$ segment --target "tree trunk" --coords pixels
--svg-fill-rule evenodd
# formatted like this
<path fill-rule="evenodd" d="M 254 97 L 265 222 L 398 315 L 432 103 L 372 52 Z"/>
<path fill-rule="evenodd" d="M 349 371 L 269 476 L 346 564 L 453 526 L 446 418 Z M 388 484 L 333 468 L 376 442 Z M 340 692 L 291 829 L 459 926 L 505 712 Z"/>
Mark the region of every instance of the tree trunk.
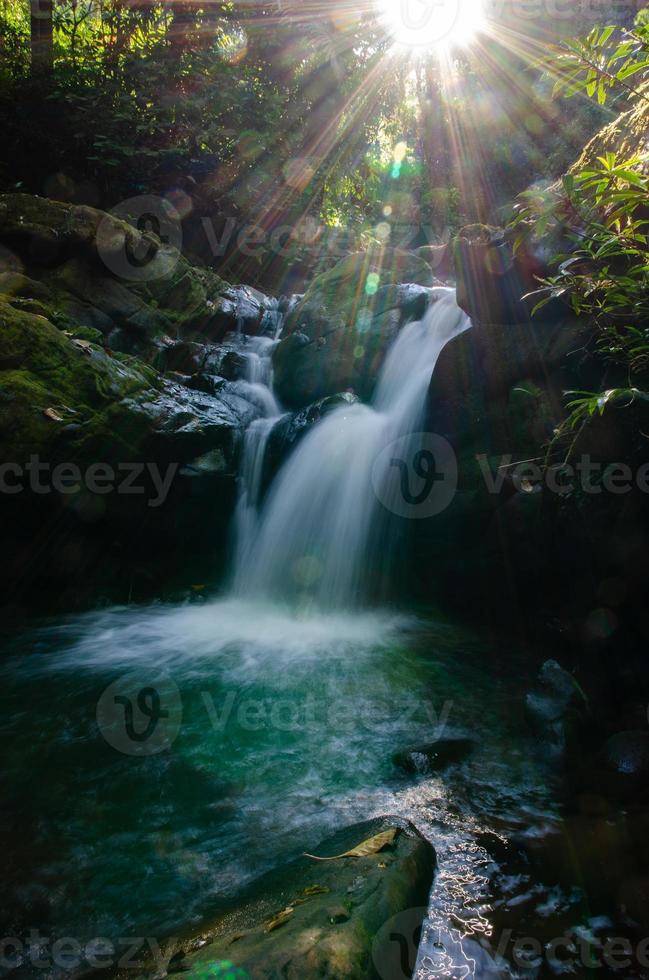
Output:
<path fill-rule="evenodd" d="M 42 75 L 51 72 L 53 64 L 53 27 L 52 16 L 53 0 L 30 0 L 31 20 L 31 41 L 32 71 L 33 75 Z"/>

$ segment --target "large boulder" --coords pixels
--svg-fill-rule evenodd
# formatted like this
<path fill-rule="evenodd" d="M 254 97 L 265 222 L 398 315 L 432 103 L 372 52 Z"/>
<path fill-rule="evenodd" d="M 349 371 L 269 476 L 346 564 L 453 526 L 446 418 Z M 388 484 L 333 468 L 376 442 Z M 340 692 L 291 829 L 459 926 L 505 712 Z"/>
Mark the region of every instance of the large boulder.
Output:
<path fill-rule="evenodd" d="M 347 827 L 320 845 L 316 851 L 324 856 L 337 855 L 355 847 L 372 836 L 391 830 L 398 831 L 395 840 L 374 854 L 322 862 L 304 856 L 258 880 L 231 910 L 201 929 L 197 936 L 179 942 L 171 964 L 192 979 L 219 975 L 218 970 L 227 968 L 236 977 L 248 976 L 254 980 L 307 980 L 321 976 L 333 980 L 365 980 L 392 975 L 395 942 L 388 927 L 392 918 L 406 912 L 408 925 L 414 934 L 423 917 L 433 879 L 435 851 L 411 825 L 398 818 L 385 817 Z"/>
<path fill-rule="evenodd" d="M 359 399 L 348 391 L 339 394 L 326 397 L 297 412 L 284 414 L 273 427 L 268 440 L 264 465 L 264 483 L 267 485 L 281 466 L 299 443 L 320 421 L 330 413 L 342 407 L 357 404 Z"/>
<path fill-rule="evenodd" d="M 454 266 L 457 282 L 457 298 L 459 306 L 478 324 L 515 324 L 529 322 L 539 297 L 532 294 L 540 288 L 540 280 L 548 274 L 548 268 L 529 242 L 515 250 L 511 235 L 502 229 L 483 225 L 470 225 L 460 230 L 453 244 Z M 537 318 L 544 320 L 554 320 L 566 312 L 561 302 L 553 301 L 542 309 Z"/>
<path fill-rule="evenodd" d="M 281 401 L 289 408 L 301 408 L 321 398 L 350 388 L 363 399 L 370 397 L 386 352 L 405 321 L 422 315 L 432 298 L 433 274 L 431 267 L 414 253 L 385 248 L 346 256 L 331 270 L 316 278 L 309 289 L 288 317 L 283 338 L 276 350 L 274 359 L 276 388 Z"/>
<path fill-rule="evenodd" d="M 522 591 L 531 598 L 540 579 L 552 582 L 552 554 L 543 538 L 548 534 L 549 504 L 540 486 L 518 481 L 516 466 L 530 460 L 543 467 L 545 448 L 565 416 L 565 389 L 589 390 L 595 368 L 588 347 L 591 339 L 588 325 L 570 319 L 561 323 L 479 324 L 450 341 L 440 354 L 429 388 L 426 430 L 449 441 L 457 464 L 457 489 L 443 513 L 407 528 L 412 544 L 413 588 L 423 595 L 433 592 L 458 605 L 468 589 L 472 590 L 473 607 L 479 616 L 506 611 Z M 511 575 L 511 568 L 525 569 L 525 576 Z M 493 600 L 505 590 L 510 601 Z"/>
<path fill-rule="evenodd" d="M 211 270 L 192 268 L 172 242 L 164 242 L 151 231 L 142 231 L 119 217 L 85 206 L 77 206 L 24 194 L 0 194 L 0 291 L 12 296 L 48 300 L 54 322 L 67 321 L 66 326 L 85 325 L 102 331 L 105 345 L 119 351 L 141 353 L 162 335 L 219 341 L 228 331 L 260 332 L 266 313 L 274 307 L 273 301 L 248 287 L 230 286 Z"/>
<path fill-rule="evenodd" d="M 163 376 L 136 358 L 107 351 L 102 346 L 58 329 L 44 316 L 17 309 L 0 296 L 0 440 L 3 461 L 0 518 L 3 530 L 2 582 L 8 575 L 13 591 L 34 591 L 39 582 L 60 581 L 62 595 L 66 585 L 88 585 L 95 575 L 116 582 L 119 595 L 126 596 L 133 563 L 163 569 L 165 561 L 188 562 L 189 557 L 210 549 L 212 564 L 225 546 L 234 500 L 241 434 L 260 411 L 237 386 L 222 379 L 213 392 L 205 393 Z"/>

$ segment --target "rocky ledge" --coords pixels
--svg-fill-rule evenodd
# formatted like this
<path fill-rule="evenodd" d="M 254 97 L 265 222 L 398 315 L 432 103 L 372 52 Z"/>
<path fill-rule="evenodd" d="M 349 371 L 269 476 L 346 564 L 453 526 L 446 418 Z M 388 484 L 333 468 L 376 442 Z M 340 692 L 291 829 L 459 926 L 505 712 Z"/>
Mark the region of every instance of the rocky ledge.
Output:
<path fill-rule="evenodd" d="M 230 910 L 192 936 L 178 941 L 167 970 L 192 978 L 229 975 L 260 980 L 294 980 L 306 977 L 325 977 L 329 980 L 391 980 L 400 961 L 399 922 L 407 924 L 408 936 L 402 936 L 409 948 L 426 909 L 435 867 L 435 852 L 412 825 L 397 817 L 384 817 L 349 826 L 318 845 L 317 856 L 336 856 L 366 844 L 370 854 L 324 861 L 304 856 L 259 878 Z M 148 966 L 143 964 L 143 976 L 149 975 Z"/>

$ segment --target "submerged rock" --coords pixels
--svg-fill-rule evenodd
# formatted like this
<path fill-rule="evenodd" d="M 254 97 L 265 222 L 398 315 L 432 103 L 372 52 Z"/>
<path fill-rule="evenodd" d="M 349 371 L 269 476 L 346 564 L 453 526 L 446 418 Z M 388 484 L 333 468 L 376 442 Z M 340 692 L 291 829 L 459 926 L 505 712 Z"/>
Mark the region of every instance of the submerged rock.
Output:
<path fill-rule="evenodd" d="M 615 734 L 607 740 L 604 751 L 607 766 L 609 770 L 623 777 L 634 779 L 640 777 L 646 777 L 649 772 L 649 732 L 643 731 L 626 731 Z"/>
<path fill-rule="evenodd" d="M 462 762 L 472 751 L 474 743 L 468 738 L 442 739 L 397 752 L 393 757 L 393 761 L 396 766 L 412 774 L 430 774 L 441 770 L 452 764 Z"/>
<path fill-rule="evenodd" d="M 385 970 L 394 959 L 394 938 L 381 928 L 396 914 L 414 909 L 418 917 L 412 928 L 421 923 L 432 883 L 435 864 L 435 852 L 412 825 L 399 818 L 386 817 L 347 827 L 317 847 L 321 855 L 337 855 L 392 827 L 399 831 L 393 843 L 376 854 L 321 862 L 304 856 L 266 875 L 253 884 L 237 904 L 193 938 L 179 943 L 176 955 L 187 977 L 198 978 L 215 974 L 221 964 L 227 963 L 235 976 L 241 970 L 255 980 L 307 980 L 323 977 L 333 980 L 365 980 L 390 974 Z"/>
<path fill-rule="evenodd" d="M 525 710 L 531 726 L 546 748 L 554 755 L 562 755 L 567 749 L 575 747 L 587 709 L 586 698 L 575 679 L 554 660 L 548 660 L 543 664 L 539 673 L 538 689 L 527 694 L 525 698 Z"/>

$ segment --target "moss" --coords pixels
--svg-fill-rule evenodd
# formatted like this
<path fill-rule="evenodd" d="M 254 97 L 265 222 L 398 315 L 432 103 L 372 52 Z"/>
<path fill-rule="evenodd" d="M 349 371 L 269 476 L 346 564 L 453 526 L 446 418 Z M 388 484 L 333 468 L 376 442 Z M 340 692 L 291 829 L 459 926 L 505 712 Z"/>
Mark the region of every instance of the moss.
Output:
<path fill-rule="evenodd" d="M 63 435 L 79 445 L 101 442 L 112 443 L 116 439 L 110 425 L 115 411 L 129 414 L 128 400 L 154 397 L 159 379 L 155 371 L 127 357 L 111 357 L 98 346 L 80 347 L 43 317 L 16 310 L 8 303 L 0 301 L 0 432 L 5 458 L 16 459 L 33 452 L 52 451 Z M 45 417 L 48 408 L 54 408 L 61 420 Z"/>
<path fill-rule="evenodd" d="M 615 152 L 622 161 L 636 155 L 645 155 L 645 168 L 649 167 L 649 158 L 647 158 L 649 125 L 649 103 L 643 100 L 638 100 L 637 104 L 631 109 L 621 114 L 609 124 L 601 129 L 586 146 L 582 154 L 569 170 L 569 174 L 575 174 L 597 164 L 597 158 L 609 152 Z M 649 87 L 645 90 L 649 93 Z"/>
<path fill-rule="evenodd" d="M 353 321 L 356 311 L 365 305 L 372 304 L 372 298 L 381 286 L 410 282 L 428 286 L 433 282 L 432 270 L 428 263 L 414 253 L 388 248 L 377 248 L 364 252 L 354 253 L 345 257 L 330 270 L 316 277 L 303 299 L 305 304 L 316 302 L 324 305 L 328 311 L 341 317 L 349 324 Z"/>

